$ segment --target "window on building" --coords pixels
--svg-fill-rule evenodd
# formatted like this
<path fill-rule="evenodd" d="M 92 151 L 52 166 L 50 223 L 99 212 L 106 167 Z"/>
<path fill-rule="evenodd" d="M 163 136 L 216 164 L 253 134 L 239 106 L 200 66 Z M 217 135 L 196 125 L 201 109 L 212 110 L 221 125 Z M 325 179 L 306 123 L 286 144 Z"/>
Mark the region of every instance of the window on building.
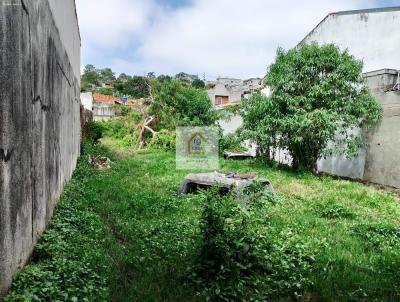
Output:
<path fill-rule="evenodd" d="M 217 96 L 215 99 L 215 105 L 217 105 L 217 106 L 222 104 L 222 97 L 221 96 Z"/>

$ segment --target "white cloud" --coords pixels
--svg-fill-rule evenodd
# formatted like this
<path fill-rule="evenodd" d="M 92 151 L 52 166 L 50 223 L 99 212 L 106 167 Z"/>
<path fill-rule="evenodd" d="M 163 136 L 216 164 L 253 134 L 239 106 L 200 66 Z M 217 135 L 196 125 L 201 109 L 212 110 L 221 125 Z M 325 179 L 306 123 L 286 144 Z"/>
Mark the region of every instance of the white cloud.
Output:
<path fill-rule="evenodd" d="M 150 0 L 115 0 L 111 1 L 105 0 L 77 0 L 77 9 L 79 16 L 80 27 L 82 36 L 86 41 L 82 41 L 92 46 L 107 47 L 116 47 L 127 44 L 129 40 L 136 35 L 140 35 L 141 31 L 148 27 L 151 15 L 156 8 L 154 1 Z"/>
<path fill-rule="evenodd" d="M 205 73 L 210 77 L 223 76 L 246 77 L 263 75 L 268 64 L 272 62 L 278 46 L 289 48 L 295 46 L 328 12 L 373 6 L 373 1 L 345 0 L 326 1 L 308 0 L 303 1 L 283 0 L 278 1 L 266 0 L 249 0 L 243 1 L 221 0 L 193 0 L 190 5 L 174 10 L 158 5 L 153 0 L 115 0 L 111 2 L 103 0 L 78 0 L 78 8 L 82 13 L 80 20 L 84 38 L 91 47 L 99 47 L 111 53 L 111 58 L 102 65 L 110 65 L 120 72 L 124 71 L 139 74 L 149 71 L 160 73 L 176 73 L 180 71 L 195 73 Z M 116 46 L 136 45 L 127 55 L 119 55 Z"/>

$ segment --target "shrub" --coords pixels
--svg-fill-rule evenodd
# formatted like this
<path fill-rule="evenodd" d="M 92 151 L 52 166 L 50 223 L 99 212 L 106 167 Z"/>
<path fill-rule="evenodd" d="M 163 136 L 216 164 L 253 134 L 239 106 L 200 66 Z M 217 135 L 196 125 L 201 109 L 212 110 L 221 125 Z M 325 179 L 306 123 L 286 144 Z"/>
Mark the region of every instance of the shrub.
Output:
<path fill-rule="evenodd" d="M 84 135 L 84 139 L 88 141 L 93 144 L 95 144 L 102 138 L 103 134 L 103 128 L 101 123 L 93 121 L 91 121 L 85 125 L 83 131 Z"/>
<path fill-rule="evenodd" d="M 102 121 L 100 125 L 101 125 L 104 136 L 106 136 L 115 139 L 121 140 L 121 146 L 132 146 L 138 144 L 138 135 L 137 130 L 138 124 L 142 117 L 141 114 L 134 111 L 126 111 L 124 116 L 107 121 Z"/>
<path fill-rule="evenodd" d="M 149 147 L 154 149 L 158 149 L 166 151 L 175 151 L 176 147 L 176 132 L 174 131 L 170 131 L 163 129 L 153 138 L 151 140 L 149 144 Z"/>
<path fill-rule="evenodd" d="M 209 126 L 214 125 L 217 119 L 217 114 L 212 105 L 206 91 L 197 89 L 193 87 L 183 85 L 181 81 L 177 80 L 168 80 L 163 82 L 157 81 L 153 81 L 153 87 L 154 99 L 150 107 L 150 113 L 157 117 L 157 130 L 162 129 L 168 129 L 172 130 L 179 126 Z"/>
<path fill-rule="evenodd" d="M 243 152 L 247 151 L 247 148 L 243 147 L 241 139 L 236 135 L 235 134 L 231 134 L 222 137 L 219 142 L 219 146 L 220 154 L 222 155 L 225 151 L 238 152 Z"/>
<path fill-rule="evenodd" d="M 203 208 L 200 225 L 202 237 L 202 243 L 199 255 L 193 269 L 193 279 L 200 286 L 200 290 L 207 299 L 214 301 L 263 301 L 278 297 L 286 297 L 291 296 L 296 298 L 312 284 L 309 275 L 316 253 L 308 245 L 301 242 L 300 237 L 291 230 L 286 230 L 277 236 L 268 231 L 267 209 L 274 205 L 270 201 L 244 206 L 242 202 L 236 200 L 231 196 L 220 196 L 217 189 L 203 193 Z"/>
<path fill-rule="evenodd" d="M 337 218 L 351 219 L 355 218 L 356 215 L 348 209 L 342 205 L 340 204 L 334 203 L 330 203 L 328 204 L 322 205 L 318 207 L 317 211 L 318 211 L 321 217 L 331 219 L 339 219 Z"/>

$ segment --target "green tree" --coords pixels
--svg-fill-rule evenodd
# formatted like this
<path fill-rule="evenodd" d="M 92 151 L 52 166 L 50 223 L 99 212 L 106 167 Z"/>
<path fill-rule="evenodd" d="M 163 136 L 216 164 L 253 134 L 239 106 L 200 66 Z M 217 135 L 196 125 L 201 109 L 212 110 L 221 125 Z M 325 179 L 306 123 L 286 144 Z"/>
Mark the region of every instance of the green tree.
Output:
<path fill-rule="evenodd" d="M 124 73 L 121 73 L 118 78 L 117 80 L 124 83 L 125 82 L 132 78 L 132 77 Z"/>
<path fill-rule="evenodd" d="M 98 71 L 100 76 L 100 81 L 103 83 L 112 83 L 116 80 L 115 73 L 116 72 L 113 72 L 111 68 L 103 68 L 105 69 L 101 69 Z"/>
<path fill-rule="evenodd" d="M 269 67 L 264 83 L 271 91 L 269 98 L 258 94 L 244 103 L 243 117 L 244 119 L 243 136 L 257 143 L 260 153 L 269 157 L 271 148 L 283 148 L 289 150 L 293 160 L 293 168 L 307 169 L 316 172 L 316 161 L 321 157 L 337 154 L 344 154 L 350 157 L 356 155 L 363 144 L 362 137 L 353 134 L 355 129 L 367 128 L 379 120 L 382 109 L 369 92 L 362 74 L 363 63 L 350 55 L 347 50 L 342 52 L 339 48 L 332 44 L 320 46 L 315 43 L 308 45 L 304 45 L 299 48 L 286 51 L 279 49 L 277 53 L 276 62 Z"/>
<path fill-rule="evenodd" d="M 149 96 L 149 81 L 147 78 L 140 76 L 133 76 L 133 77 L 129 79 L 124 83 L 123 82 L 122 92 L 126 95 L 128 95 L 134 98 L 144 98 Z"/>
<path fill-rule="evenodd" d="M 100 76 L 97 69 L 96 69 L 94 65 L 89 64 L 85 66 L 84 71 L 81 77 L 81 82 L 82 90 L 85 91 L 90 90 L 91 86 L 98 86 L 100 82 Z"/>
<path fill-rule="evenodd" d="M 204 89 L 205 87 L 205 85 L 204 81 L 203 81 L 199 79 L 195 79 L 192 83 L 192 86 L 199 89 Z"/>
<path fill-rule="evenodd" d="M 209 126 L 215 124 L 217 117 L 216 111 L 214 109 L 206 92 L 195 88 L 186 86 L 179 80 L 170 80 L 166 80 L 161 82 L 157 80 L 152 82 L 154 98 L 149 112 L 157 118 L 158 128 L 173 129 L 178 126 Z"/>

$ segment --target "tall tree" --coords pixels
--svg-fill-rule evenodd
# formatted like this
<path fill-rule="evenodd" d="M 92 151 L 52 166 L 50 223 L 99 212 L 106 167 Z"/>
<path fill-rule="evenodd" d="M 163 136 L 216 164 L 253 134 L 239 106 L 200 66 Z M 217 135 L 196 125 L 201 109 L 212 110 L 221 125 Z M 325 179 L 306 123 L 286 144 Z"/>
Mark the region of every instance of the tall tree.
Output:
<path fill-rule="evenodd" d="M 205 87 L 205 82 L 199 79 L 195 79 L 192 83 L 192 86 L 199 89 L 204 89 Z"/>
<path fill-rule="evenodd" d="M 140 76 L 134 76 L 128 80 L 124 84 L 123 89 L 123 93 L 127 95 L 131 96 L 135 98 L 144 98 L 149 96 L 149 86 L 148 79 L 144 77 Z"/>
<path fill-rule="evenodd" d="M 281 148 L 289 150 L 293 160 L 293 167 L 316 171 L 316 163 L 319 158 L 335 154 L 356 155 L 363 143 L 362 138 L 354 134 L 354 130 L 372 125 L 379 120 L 382 111 L 381 107 L 370 94 L 362 74 L 363 63 L 356 59 L 346 51 L 342 51 L 333 44 L 321 46 L 315 43 L 287 51 L 278 49 L 276 60 L 269 68 L 264 83 L 271 90 L 271 94 L 268 98 L 258 94 L 245 103 L 243 112 L 244 124 L 244 136 L 258 144 L 260 152 L 268 156 L 271 148 Z"/>
<path fill-rule="evenodd" d="M 100 79 L 102 83 L 111 83 L 116 80 L 115 73 L 116 72 L 113 72 L 111 68 L 104 68 L 99 70 Z"/>
<path fill-rule="evenodd" d="M 154 81 L 153 84 L 154 98 L 149 112 L 157 118 L 158 128 L 174 129 L 178 126 L 209 126 L 214 124 L 217 119 L 217 114 L 212 105 L 206 92 L 194 88 L 190 86 L 188 87 L 178 80 L 171 80 L 167 81 Z"/>
<path fill-rule="evenodd" d="M 97 70 L 94 65 L 89 64 L 85 66 L 84 71 L 81 77 L 81 80 L 82 90 L 86 90 L 90 89 L 90 86 L 98 86 L 100 81 L 100 76 Z"/>

